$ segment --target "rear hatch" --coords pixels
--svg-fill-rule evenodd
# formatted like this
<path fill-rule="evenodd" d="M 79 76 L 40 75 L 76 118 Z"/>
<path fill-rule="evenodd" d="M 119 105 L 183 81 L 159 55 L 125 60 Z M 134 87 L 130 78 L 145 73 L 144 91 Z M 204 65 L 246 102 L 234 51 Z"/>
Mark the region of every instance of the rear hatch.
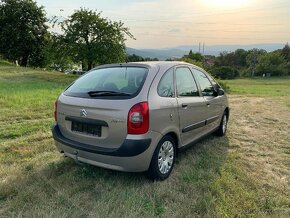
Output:
<path fill-rule="evenodd" d="M 92 71 L 77 80 L 59 97 L 57 105 L 57 120 L 61 133 L 68 139 L 86 144 L 107 148 L 118 148 L 125 141 L 127 134 L 127 118 L 130 108 L 137 103 L 136 99 L 142 89 L 148 73 L 148 69 L 143 67 L 122 67 L 117 67 L 101 68 Z"/>

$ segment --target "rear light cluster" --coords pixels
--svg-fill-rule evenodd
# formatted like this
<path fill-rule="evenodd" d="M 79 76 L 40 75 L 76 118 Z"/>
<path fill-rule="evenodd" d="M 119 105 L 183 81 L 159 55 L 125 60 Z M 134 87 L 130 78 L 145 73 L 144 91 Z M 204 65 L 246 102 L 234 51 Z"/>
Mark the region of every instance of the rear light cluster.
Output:
<path fill-rule="evenodd" d="M 148 102 L 142 102 L 135 105 L 129 110 L 128 117 L 127 126 L 128 134 L 144 134 L 148 132 L 149 128 L 149 111 Z"/>
<path fill-rule="evenodd" d="M 56 122 L 57 120 L 57 99 L 54 104 L 54 118 Z"/>

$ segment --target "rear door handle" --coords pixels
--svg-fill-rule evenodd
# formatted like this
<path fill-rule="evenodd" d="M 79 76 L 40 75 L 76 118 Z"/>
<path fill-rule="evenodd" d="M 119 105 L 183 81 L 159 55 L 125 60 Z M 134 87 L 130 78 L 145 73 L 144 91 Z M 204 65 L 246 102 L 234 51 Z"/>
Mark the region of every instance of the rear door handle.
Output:
<path fill-rule="evenodd" d="M 188 104 L 184 104 L 183 102 L 182 107 L 183 108 L 187 108 Z"/>
<path fill-rule="evenodd" d="M 210 103 L 208 102 L 206 103 L 207 107 L 210 107 Z"/>

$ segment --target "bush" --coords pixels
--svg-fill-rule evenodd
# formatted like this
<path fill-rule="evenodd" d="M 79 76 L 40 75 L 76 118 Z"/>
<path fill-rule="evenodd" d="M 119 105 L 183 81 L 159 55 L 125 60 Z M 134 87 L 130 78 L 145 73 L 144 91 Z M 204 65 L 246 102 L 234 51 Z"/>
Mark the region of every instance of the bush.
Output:
<path fill-rule="evenodd" d="M 193 60 L 189 58 L 185 57 L 184 57 L 179 60 L 195 65 L 199 67 L 203 68 L 203 63 L 200 61 Z"/>
<path fill-rule="evenodd" d="M 227 81 L 217 80 L 219 84 L 223 89 L 226 93 L 230 93 L 230 86 L 225 82 Z"/>
<path fill-rule="evenodd" d="M 221 66 L 223 67 L 216 67 L 212 68 L 209 72 L 215 77 L 219 79 L 225 80 L 226 79 L 234 79 L 238 77 L 239 77 L 239 71 L 236 69 L 231 67 L 225 66 Z"/>

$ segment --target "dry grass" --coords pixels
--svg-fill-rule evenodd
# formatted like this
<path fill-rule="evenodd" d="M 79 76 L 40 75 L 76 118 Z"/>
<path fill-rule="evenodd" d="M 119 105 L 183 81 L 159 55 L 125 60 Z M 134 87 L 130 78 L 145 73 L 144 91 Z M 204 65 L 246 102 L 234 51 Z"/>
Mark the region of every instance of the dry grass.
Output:
<path fill-rule="evenodd" d="M 289 96 L 250 96 L 234 94 L 230 96 L 231 109 L 231 118 L 227 137 L 219 138 L 211 136 L 197 144 L 179 156 L 174 171 L 169 179 L 163 182 L 152 182 L 143 174 L 124 173 L 107 170 L 87 165 L 77 165 L 73 160 L 65 158 L 56 151 L 50 132 L 50 125 L 53 121 L 52 114 L 53 102 L 57 95 L 73 78 L 58 74 L 11 67 L 0 68 L 0 205 L 0 217 L 138 217 L 150 217 L 154 216 L 169 217 L 191 217 L 195 216 L 218 217 L 252 216 L 257 217 L 290 217 L 290 108 L 284 103 L 289 100 Z M 248 83 L 250 88 L 250 79 Z"/>
<path fill-rule="evenodd" d="M 255 184 L 264 197 L 261 201 L 265 200 L 268 205 L 270 212 L 287 215 L 290 211 L 290 159 L 289 155 L 290 143 L 290 111 L 288 107 L 284 105 L 284 100 L 265 97 L 255 97 L 231 96 L 230 99 L 232 111 L 230 130 L 228 136 L 231 140 L 231 145 L 229 151 L 237 155 L 240 167 Z"/>
<path fill-rule="evenodd" d="M 242 153 L 243 155 L 242 159 L 249 173 L 254 177 L 259 178 L 259 181 L 264 185 L 269 185 L 278 188 L 282 191 L 289 188 L 290 182 L 289 152 L 290 144 L 290 119 L 289 108 L 270 98 L 232 96 L 231 99 L 232 109 L 237 116 L 232 116 L 232 122 L 235 122 L 235 128 L 233 128 L 231 132 L 233 137 L 232 143 L 237 145 L 236 150 Z"/>

